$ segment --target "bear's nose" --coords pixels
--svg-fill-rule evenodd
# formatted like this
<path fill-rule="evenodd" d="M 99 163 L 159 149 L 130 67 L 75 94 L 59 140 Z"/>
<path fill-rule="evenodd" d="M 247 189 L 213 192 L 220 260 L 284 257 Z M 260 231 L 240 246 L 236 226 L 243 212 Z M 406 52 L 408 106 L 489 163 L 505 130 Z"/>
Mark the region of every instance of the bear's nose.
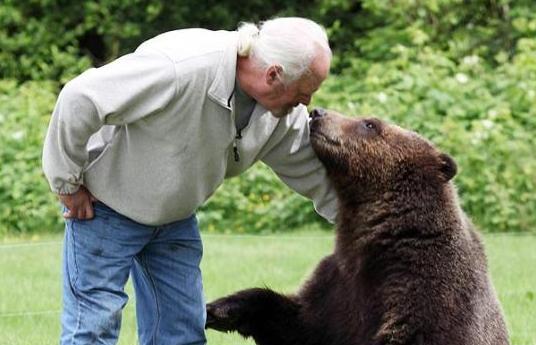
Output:
<path fill-rule="evenodd" d="M 309 115 L 311 119 L 319 118 L 324 116 L 326 115 L 326 111 L 324 109 L 320 108 L 314 108 L 310 113 Z"/>

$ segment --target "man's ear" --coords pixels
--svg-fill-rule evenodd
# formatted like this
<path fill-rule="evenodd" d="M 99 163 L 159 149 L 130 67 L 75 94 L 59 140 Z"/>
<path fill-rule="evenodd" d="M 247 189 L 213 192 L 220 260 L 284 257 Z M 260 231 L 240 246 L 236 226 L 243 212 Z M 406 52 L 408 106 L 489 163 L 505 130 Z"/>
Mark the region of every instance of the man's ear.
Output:
<path fill-rule="evenodd" d="M 265 76 L 266 76 L 266 82 L 268 85 L 272 85 L 276 83 L 277 82 L 282 80 L 282 76 L 283 68 L 279 65 L 272 65 L 267 68 Z"/>
<path fill-rule="evenodd" d="M 441 174 L 445 181 L 449 181 L 450 180 L 456 175 L 457 171 L 457 165 L 453 158 L 448 155 L 444 153 L 440 153 L 442 154 L 439 154 L 439 170 Z"/>

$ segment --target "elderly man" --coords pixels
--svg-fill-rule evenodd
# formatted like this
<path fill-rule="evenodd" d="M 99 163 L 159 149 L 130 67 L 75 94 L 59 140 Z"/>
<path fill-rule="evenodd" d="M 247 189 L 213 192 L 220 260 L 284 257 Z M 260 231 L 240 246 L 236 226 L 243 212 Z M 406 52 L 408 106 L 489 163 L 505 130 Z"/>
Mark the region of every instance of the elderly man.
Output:
<path fill-rule="evenodd" d="M 124 287 L 131 271 L 136 294 L 137 319 L 140 344 L 204 344 L 205 309 L 199 265 L 202 254 L 202 245 L 194 212 L 220 185 L 226 177 L 236 176 L 260 160 L 269 165 L 284 182 L 299 193 L 312 199 L 318 212 L 332 221 L 336 213 L 335 195 L 325 177 L 325 172 L 309 145 L 307 112 L 305 107 L 329 72 L 331 53 L 325 31 L 313 21 L 300 18 L 279 18 L 264 22 L 260 28 L 252 24 L 244 24 L 235 32 L 188 29 L 165 33 L 145 42 L 135 51 L 100 68 L 88 70 L 67 84 L 59 95 L 44 145 L 43 167 L 52 189 L 63 203 L 66 222 L 64 253 L 64 284 L 61 344 L 112 344 L 117 341 L 121 320 L 121 312 L 128 299 Z"/>

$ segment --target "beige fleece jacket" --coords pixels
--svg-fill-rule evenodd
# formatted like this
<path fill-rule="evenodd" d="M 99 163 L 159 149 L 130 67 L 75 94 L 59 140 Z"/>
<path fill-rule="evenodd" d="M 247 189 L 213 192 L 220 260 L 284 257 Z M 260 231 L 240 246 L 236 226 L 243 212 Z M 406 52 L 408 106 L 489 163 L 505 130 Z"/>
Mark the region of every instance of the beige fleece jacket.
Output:
<path fill-rule="evenodd" d="M 102 67 L 88 70 L 65 85 L 58 98 L 50 123 L 43 150 L 43 169 L 53 192 L 61 194 L 72 194 L 83 184 L 97 198 L 118 212 L 138 222 L 149 225 L 160 225 L 186 218 L 208 199 L 227 177 L 236 176 L 260 160 L 269 165 L 286 184 L 299 193 L 313 200 L 317 212 L 332 222 L 336 214 L 336 198 L 322 165 L 315 155 L 309 143 L 308 115 L 305 106 L 298 106 L 286 117 L 278 119 L 258 104 L 254 110 L 249 123 L 242 133 L 242 139 L 237 141 L 232 104 L 237 54 L 237 32 L 185 29 L 162 34 L 143 43 L 137 50 Z M 239 162 L 235 160 L 233 146 L 235 142 L 240 156 Z"/>

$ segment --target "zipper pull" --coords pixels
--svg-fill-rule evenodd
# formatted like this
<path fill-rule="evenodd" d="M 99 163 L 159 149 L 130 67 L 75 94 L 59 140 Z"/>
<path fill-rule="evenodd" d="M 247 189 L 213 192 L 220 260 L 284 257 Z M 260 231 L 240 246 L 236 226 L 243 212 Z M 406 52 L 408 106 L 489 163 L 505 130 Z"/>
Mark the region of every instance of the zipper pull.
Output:
<path fill-rule="evenodd" d="M 236 138 L 233 144 L 234 158 L 235 162 L 239 162 L 240 158 L 237 145 L 236 140 Z"/>
<path fill-rule="evenodd" d="M 238 140 L 242 139 L 241 130 L 238 130 L 233 143 L 234 158 L 235 162 L 239 162 L 240 161 L 240 157 L 238 149 L 237 142 Z"/>

